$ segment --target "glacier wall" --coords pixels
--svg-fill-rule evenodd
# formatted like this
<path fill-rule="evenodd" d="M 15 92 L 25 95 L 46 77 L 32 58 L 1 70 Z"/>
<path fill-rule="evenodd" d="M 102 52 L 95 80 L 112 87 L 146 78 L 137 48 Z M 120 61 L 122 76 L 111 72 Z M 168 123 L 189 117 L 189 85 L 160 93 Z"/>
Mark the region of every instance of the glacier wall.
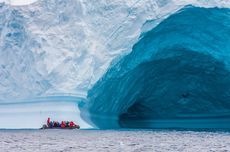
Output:
<path fill-rule="evenodd" d="M 111 66 L 107 72 L 88 93 L 88 102 L 82 106 L 82 116 L 90 123 L 101 128 L 131 127 L 140 128 L 201 128 L 230 128 L 230 114 L 230 50 L 230 9 L 220 8 L 203 8 L 187 6 L 161 22 L 158 26 L 143 34 L 140 39 L 133 47 L 131 53 L 117 60 Z"/>
<path fill-rule="evenodd" d="M 220 7 L 230 8 L 230 4 L 229 0 L 139 0 L 118 0 L 114 1 L 108 0 L 38 0 L 34 3 L 27 5 L 16 3 L 16 0 L 11 3 L 7 0 L 0 0 L 0 113 L 6 103 L 12 103 L 17 105 L 19 109 L 24 106 L 24 102 L 37 97 L 58 96 L 65 96 L 86 97 L 88 92 L 92 88 L 96 88 L 102 77 L 107 71 L 110 66 L 120 61 L 120 59 L 131 52 L 134 44 L 138 44 L 141 39 L 151 30 L 168 17 L 186 5 L 191 4 L 195 6 L 207 8 Z M 221 56 L 216 56 L 210 55 L 227 66 L 226 55 Z M 91 113 L 87 110 L 91 108 L 83 108 L 82 113 L 90 114 L 84 118 L 90 118 Z M 34 117 L 39 118 L 39 112 L 35 109 Z M 41 105 L 45 107 L 46 103 L 42 101 Z M 19 113 L 12 113 L 9 115 L 20 115 Z M 118 119 L 118 114 L 115 115 L 114 119 Z M 66 98 L 65 104 L 70 104 Z M 98 115 L 102 117 L 101 113 L 98 110 Z M 6 111 L 4 111 L 0 114 L 3 116 Z M 25 3 L 35 2 L 30 0 Z M 84 105 L 84 99 L 80 106 Z M 23 119 L 27 115 L 21 115 Z M 5 121 L 6 127 L 9 122 Z M 89 92 L 89 97 L 93 94 Z M 59 101 L 53 100 L 58 104 Z M 33 109 L 33 103 L 30 108 Z M 116 125 L 118 121 L 114 121 Z M 124 120 L 126 118 L 124 113 Z M 127 109 L 123 111 L 123 114 Z"/>
<path fill-rule="evenodd" d="M 9 5 L 0 1 L 0 74 L 0 100 L 4 101 L 21 98 L 19 99 L 33 98 L 39 96 L 53 95 L 61 93 L 66 93 L 86 95 L 88 90 L 96 83 L 107 70 L 110 64 L 113 59 L 126 54 L 130 52 L 133 46 L 138 40 L 141 33 L 149 30 L 158 24 L 169 15 L 174 13 L 185 5 L 192 4 L 196 6 L 209 7 L 230 7 L 229 0 L 212 0 L 208 1 L 198 0 L 191 0 L 187 1 L 181 0 L 119 0 L 113 1 L 103 0 L 99 1 L 95 0 L 39 0 L 31 5 L 15 6 Z"/>

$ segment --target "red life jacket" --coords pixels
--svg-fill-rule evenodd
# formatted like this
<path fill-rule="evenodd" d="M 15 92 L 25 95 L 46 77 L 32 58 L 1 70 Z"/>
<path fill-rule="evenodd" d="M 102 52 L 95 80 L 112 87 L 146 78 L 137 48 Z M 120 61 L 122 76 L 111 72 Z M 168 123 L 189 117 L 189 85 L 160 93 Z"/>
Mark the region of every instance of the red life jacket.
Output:
<path fill-rule="evenodd" d="M 49 126 L 50 122 L 50 118 L 48 116 L 47 122 L 47 126 Z"/>
<path fill-rule="evenodd" d="M 65 122 L 63 120 L 61 123 L 61 128 L 65 128 L 66 126 Z"/>
<path fill-rule="evenodd" d="M 70 127 L 74 127 L 74 124 L 72 120 L 69 125 Z"/>

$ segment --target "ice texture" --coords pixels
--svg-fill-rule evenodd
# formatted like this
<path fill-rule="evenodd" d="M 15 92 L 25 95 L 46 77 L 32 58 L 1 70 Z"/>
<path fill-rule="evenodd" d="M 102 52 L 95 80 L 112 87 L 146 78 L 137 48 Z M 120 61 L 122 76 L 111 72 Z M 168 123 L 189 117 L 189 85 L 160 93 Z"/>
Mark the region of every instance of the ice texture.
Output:
<path fill-rule="evenodd" d="M 50 117 L 52 121 L 73 121 L 79 125 L 83 128 L 93 128 L 85 122 L 80 116 L 80 112 L 78 108 L 79 101 L 80 102 L 84 100 L 84 99 L 78 97 L 70 96 L 57 96 L 53 97 L 51 96 L 49 97 L 41 97 L 32 99 L 22 100 L 14 102 L 1 103 L 0 106 L 0 119 L 1 121 L 0 128 L 7 129 L 16 129 L 20 128 L 27 129 L 32 129 L 30 128 L 36 129 L 42 127 L 42 125 L 47 123 L 46 122 L 47 118 Z"/>
<path fill-rule="evenodd" d="M 212 0 L 208 1 L 194 0 L 185 1 L 183 0 L 143 0 L 139 1 L 135 0 L 118 0 L 114 1 L 100 0 L 39 0 L 31 5 L 19 6 L 14 6 L 1 2 L 0 7 L 0 99 L 5 101 L 9 99 L 21 98 L 21 99 L 60 93 L 69 93 L 86 95 L 88 90 L 95 84 L 107 70 L 112 60 L 130 52 L 133 46 L 138 40 L 141 33 L 148 30 L 163 20 L 169 15 L 174 13 L 185 5 L 192 4 L 196 6 L 209 7 L 230 7 L 230 2 L 227 0 Z"/>
<path fill-rule="evenodd" d="M 230 4 L 229 0 L 141 0 L 118 0 L 114 1 L 102 0 L 39 0 L 29 5 L 18 6 L 10 5 L 7 0 L 0 0 L 0 105 L 7 103 L 18 103 L 18 108 L 23 107 L 23 102 L 39 97 L 56 96 L 62 95 L 80 97 L 86 97 L 89 91 L 89 99 L 90 104 L 86 103 L 90 108 L 83 108 L 86 112 L 86 119 L 90 118 L 91 112 L 91 105 L 96 105 L 95 109 L 101 106 L 102 112 L 105 105 L 114 104 L 122 109 L 117 111 L 115 109 L 111 111 L 116 113 L 114 119 L 117 119 L 117 114 L 123 113 L 125 121 L 127 108 L 136 103 L 131 96 L 124 106 L 117 100 L 114 102 L 109 100 L 105 102 L 102 94 L 101 103 L 94 104 L 94 99 L 91 99 L 92 91 L 101 81 L 101 79 L 111 66 L 118 62 L 121 58 L 133 51 L 134 45 L 140 44 L 140 39 L 146 36 L 147 33 L 168 17 L 187 5 L 209 8 L 215 7 L 222 8 L 229 8 Z M 214 26 L 218 26 L 219 28 L 217 33 L 210 31 L 209 24 L 201 25 L 207 28 L 215 38 L 211 41 L 212 37 L 208 37 L 207 42 L 210 42 L 212 49 L 208 50 L 206 40 L 201 36 L 196 36 L 203 41 L 198 50 L 209 51 L 209 56 L 195 53 L 198 58 L 207 60 L 209 62 L 219 63 L 217 67 L 225 70 L 224 65 L 228 65 L 227 52 L 229 48 L 225 43 L 228 39 L 219 35 L 222 29 L 223 36 L 228 26 L 228 21 L 223 20 L 230 15 L 226 14 L 219 17 L 214 15 L 211 29 L 215 30 Z M 216 34 L 222 38 L 223 44 L 220 42 L 216 43 Z M 223 46 L 219 55 L 215 48 L 222 44 Z M 128 71 L 132 72 L 134 67 L 129 67 Z M 99 116 L 102 116 L 99 109 L 97 111 Z M 164 34 L 160 35 L 154 35 L 163 38 Z M 209 22 L 209 14 L 205 18 Z M 140 55 L 140 63 L 144 56 Z M 170 31 L 165 30 L 165 34 L 170 33 Z M 177 39 L 172 36 L 174 43 Z M 120 72 L 113 72 L 119 76 Z M 112 107 L 107 107 L 108 111 L 110 111 Z M 225 78 L 222 83 L 228 82 Z M 199 23 L 199 18 L 194 17 Z M 224 78 L 218 75 L 219 79 Z M 135 92 L 141 91 L 138 88 Z M 117 99 L 122 95 L 118 94 Z M 178 29 L 178 34 L 182 32 Z M 102 92 L 98 90 L 98 95 Z M 106 96 L 110 92 L 105 92 Z M 183 96 L 188 96 L 186 92 Z M 123 69 L 127 67 L 119 67 Z M 84 104 L 84 100 L 80 106 Z M 97 126 L 97 122 L 93 125 Z M 137 65 L 130 63 L 133 66 Z"/>
<path fill-rule="evenodd" d="M 88 102 L 82 107 L 87 113 L 82 113 L 89 122 L 101 128 L 131 127 L 140 128 L 230 128 L 230 58 L 229 54 L 230 50 L 230 40 L 229 36 L 230 32 L 230 9 L 224 8 L 204 8 L 187 6 L 182 9 L 161 22 L 158 26 L 143 34 L 140 39 L 134 46 L 131 53 L 121 58 L 114 62 L 108 71 L 96 84 L 88 93 Z"/>

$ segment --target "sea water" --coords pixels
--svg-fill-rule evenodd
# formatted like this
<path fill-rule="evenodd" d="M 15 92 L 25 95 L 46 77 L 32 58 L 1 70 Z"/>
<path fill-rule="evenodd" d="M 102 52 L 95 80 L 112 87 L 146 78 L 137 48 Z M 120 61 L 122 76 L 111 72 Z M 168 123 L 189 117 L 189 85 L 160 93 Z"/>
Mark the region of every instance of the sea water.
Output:
<path fill-rule="evenodd" d="M 158 152 L 179 152 L 183 151 L 188 152 L 205 152 L 212 151 L 219 152 L 217 151 L 225 152 L 230 151 L 230 132 L 222 131 L 189 131 L 167 130 L 59 130 L 53 129 L 55 130 L 0 130 L 0 148 L 1 152 L 63 152 L 91 152 L 110 152 L 108 151 L 117 152 L 140 152 L 144 151 L 151 152 L 155 151 Z"/>

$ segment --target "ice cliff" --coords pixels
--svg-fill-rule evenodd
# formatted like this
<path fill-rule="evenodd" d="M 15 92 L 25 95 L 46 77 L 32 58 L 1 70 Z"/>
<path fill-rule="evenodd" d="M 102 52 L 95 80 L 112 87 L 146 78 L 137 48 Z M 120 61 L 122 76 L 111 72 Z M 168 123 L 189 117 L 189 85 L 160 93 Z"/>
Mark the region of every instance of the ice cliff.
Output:
<path fill-rule="evenodd" d="M 169 118 L 166 113 L 174 118 L 191 113 L 203 115 L 217 114 L 224 112 L 228 113 L 228 105 L 226 101 L 229 87 L 227 76 L 229 71 L 228 66 L 229 36 L 229 12 L 230 2 L 226 0 L 136 0 L 113 0 L 39 0 L 29 5 L 15 6 L 0 1 L 0 104 L 10 102 L 19 102 L 33 98 L 51 96 L 73 96 L 88 97 L 80 106 L 85 119 L 95 127 L 118 127 L 133 123 L 126 121 L 133 120 L 138 121 L 151 113 L 149 120 L 157 118 Z M 199 101 L 200 105 L 206 104 L 211 106 L 204 107 L 194 104 L 194 100 L 200 95 Z M 103 124 L 104 116 L 107 121 L 107 115 L 110 116 L 108 125 Z M 190 105 L 195 106 L 183 114 L 182 110 L 186 111 Z M 157 111 L 155 106 L 160 106 Z M 146 105 L 150 109 L 145 109 Z M 136 116 L 132 117 L 134 112 Z"/>
<path fill-rule="evenodd" d="M 230 116 L 230 58 L 229 54 L 230 50 L 230 9 L 210 8 L 199 8 L 187 6 L 164 20 L 159 25 L 148 32 L 143 34 L 138 42 L 134 45 L 131 53 L 115 61 L 107 72 L 88 93 L 88 103 L 82 107 L 88 110 L 81 114 L 90 120 L 88 121 L 102 128 L 124 127 L 149 128 L 229 128 Z"/>
<path fill-rule="evenodd" d="M 0 99 L 5 100 L 17 98 L 27 98 L 39 96 L 44 96 L 48 94 L 67 93 L 86 95 L 89 88 L 91 88 L 95 83 L 106 71 L 112 60 L 117 57 L 130 52 L 132 47 L 139 37 L 141 33 L 156 25 L 162 20 L 179 9 L 188 4 L 192 4 L 197 6 L 212 7 L 216 6 L 221 7 L 227 7 L 230 5 L 228 1 L 222 0 L 202 1 L 154 0 L 144 0 L 140 1 L 132 0 L 128 1 L 122 0 L 112 1 L 104 0 L 100 1 L 92 0 L 45 0 L 22 6 L 13 6 L 3 3 L 0 4 L 0 71 Z"/>

